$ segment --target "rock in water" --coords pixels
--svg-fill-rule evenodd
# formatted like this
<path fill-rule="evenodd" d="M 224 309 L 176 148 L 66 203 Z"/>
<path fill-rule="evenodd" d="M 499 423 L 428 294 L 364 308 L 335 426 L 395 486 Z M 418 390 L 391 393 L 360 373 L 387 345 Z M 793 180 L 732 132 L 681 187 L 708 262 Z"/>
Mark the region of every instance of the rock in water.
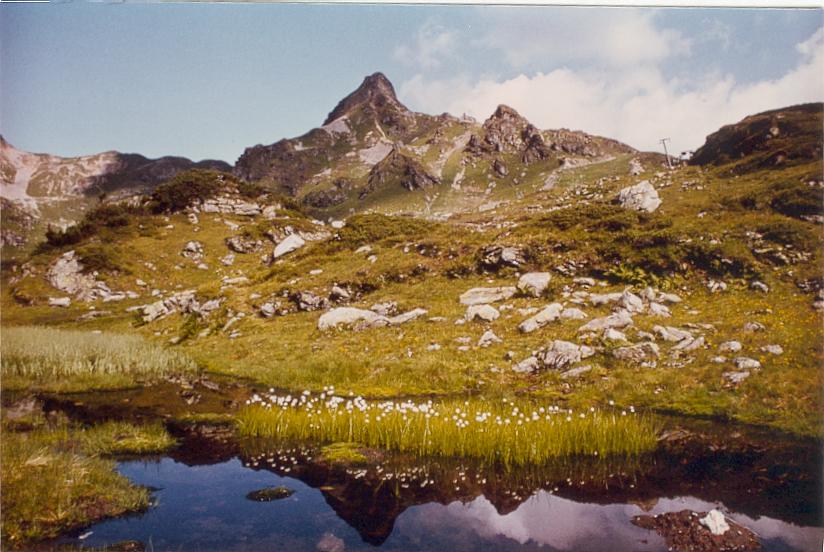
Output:
<path fill-rule="evenodd" d="M 730 528 L 725 519 L 724 515 L 716 509 L 713 509 L 704 517 L 699 520 L 700 523 L 711 531 L 713 535 L 722 535 L 727 532 Z"/>
<path fill-rule="evenodd" d="M 662 203 L 655 189 L 647 179 L 637 184 L 623 189 L 619 193 L 617 199 L 622 207 L 637 211 L 654 212 Z"/>

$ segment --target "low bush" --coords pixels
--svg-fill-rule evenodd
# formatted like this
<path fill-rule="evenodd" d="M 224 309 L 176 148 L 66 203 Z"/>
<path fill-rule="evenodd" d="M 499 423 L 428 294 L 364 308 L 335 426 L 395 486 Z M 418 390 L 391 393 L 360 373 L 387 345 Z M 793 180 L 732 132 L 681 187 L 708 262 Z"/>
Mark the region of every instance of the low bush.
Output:
<path fill-rule="evenodd" d="M 348 219 L 346 226 L 339 231 L 340 240 L 344 245 L 356 246 L 384 241 L 390 242 L 409 241 L 430 237 L 432 232 L 440 226 L 436 223 L 415 218 L 398 216 L 388 216 L 380 214 L 366 214 L 364 215 L 356 215 Z"/>

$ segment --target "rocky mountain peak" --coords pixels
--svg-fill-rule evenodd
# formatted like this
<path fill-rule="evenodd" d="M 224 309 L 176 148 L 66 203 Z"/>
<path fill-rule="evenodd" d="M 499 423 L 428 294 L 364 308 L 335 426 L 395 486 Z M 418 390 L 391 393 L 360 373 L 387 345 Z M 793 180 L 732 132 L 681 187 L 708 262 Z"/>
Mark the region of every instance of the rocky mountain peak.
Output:
<path fill-rule="evenodd" d="M 335 108 L 329 114 L 324 122 L 324 126 L 345 115 L 361 107 L 367 107 L 379 112 L 387 111 L 406 114 L 410 111 L 398 100 L 393 86 L 386 76 L 379 71 L 366 77 L 358 88 L 339 102 Z"/>

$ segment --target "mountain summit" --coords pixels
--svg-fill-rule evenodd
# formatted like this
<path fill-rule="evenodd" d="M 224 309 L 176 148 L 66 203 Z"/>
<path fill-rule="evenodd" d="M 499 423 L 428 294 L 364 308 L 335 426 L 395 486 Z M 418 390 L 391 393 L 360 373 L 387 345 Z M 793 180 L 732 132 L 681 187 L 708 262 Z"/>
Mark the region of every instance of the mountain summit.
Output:
<path fill-rule="evenodd" d="M 339 102 L 335 108 L 330 112 L 323 124 L 326 126 L 342 116 L 348 115 L 360 108 L 364 108 L 379 113 L 391 113 L 407 115 L 409 111 L 397 98 L 393 85 L 383 73 L 377 72 L 366 77 L 358 88 Z"/>

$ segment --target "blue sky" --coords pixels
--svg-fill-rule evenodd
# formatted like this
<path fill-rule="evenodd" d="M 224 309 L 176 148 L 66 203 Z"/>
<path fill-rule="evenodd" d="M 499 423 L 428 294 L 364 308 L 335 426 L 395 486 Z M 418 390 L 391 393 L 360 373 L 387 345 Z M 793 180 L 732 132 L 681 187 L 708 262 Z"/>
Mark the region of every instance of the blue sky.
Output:
<path fill-rule="evenodd" d="M 824 98 L 824 23 L 821 10 L 620 9 L 436 6 L 62 3 L 0 5 L 0 132 L 15 146 L 30 151 L 77 155 L 115 149 L 154 157 L 169 154 L 234 161 L 245 147 L 299 135 L 320 124 L 337 102 L 373 71 L 383 71 L 394 83 L 401 100 L 413 109 L 433 113 L 448 112 L 486 118 L 498 103 L 509 103 L 542 128 L 569 127 L 612 136 L 644 149 L 652 149 L 660 137 L 671 137 L 676 149 L 696 148 L 708 133 L 751 112 Z"/>

